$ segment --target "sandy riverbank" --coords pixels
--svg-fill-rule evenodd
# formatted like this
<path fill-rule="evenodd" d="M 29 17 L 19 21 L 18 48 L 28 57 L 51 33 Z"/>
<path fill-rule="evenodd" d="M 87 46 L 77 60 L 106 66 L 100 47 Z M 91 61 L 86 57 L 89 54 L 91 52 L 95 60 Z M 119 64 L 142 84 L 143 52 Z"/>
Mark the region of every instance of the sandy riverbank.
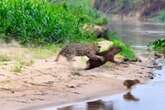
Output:
<path fill-rule="evenodd" d="M 76 70 L 79 74 L 73 76 L 73 71 L 68 65 L 65 61 L 61 60 L 60 62 L 54 62 L 52 57 L 49 59 L 36 61 L 33 65 L 25 69 L 22 74 L 15 75 L 3 74 L 2 69 L 0 75 L 1 79 L 0 84 L 0 105 L 3 110 L 18 110 L 24 108 L 46 104 L 54 103 L 56 105 L 63 103 L 70 102 L 82 99 L 89 99 L 93 97 L 100 96 L 117 94 L 122 92 L 126 90 L 122 84 L 125 79 L 131 79 L 138 78 L 143 82 L 147 80 L 150 74 L 151 68 L 146 67 L 151 65 L 150 59 L 146 58 L 142 58 L 142 62 L 136 62 L 125 64 L 116 65 L 112 64 L 107 64 L 101 67 L 94 69 L 86 71 L 82 69 L 84 65 L 77 61 L 73 64 L 80 70 Z"/>

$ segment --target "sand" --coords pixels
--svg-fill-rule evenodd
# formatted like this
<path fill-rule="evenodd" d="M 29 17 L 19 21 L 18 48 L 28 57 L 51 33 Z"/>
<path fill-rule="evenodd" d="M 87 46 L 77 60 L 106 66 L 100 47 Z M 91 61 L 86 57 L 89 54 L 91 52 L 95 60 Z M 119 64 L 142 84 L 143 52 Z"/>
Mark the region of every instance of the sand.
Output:
<path fill-rule="evenodd" d="M 127 90 L 123 85 L 123 81 L 126 79 L 138 79 L 142 82 L 148 81 L 152 69 L 150 68 L 151 64 L 151 60 L 148 58 L 141 58 L 143 62 L 129 62 L 125 64 L 121 64 L 117 65 L 116 64 L 108 63 L 98 68 L 90 70 L 82 70 L 85 68 L 84 63 L 81 63 L 82 58 L 79 58 L 72 64 L 66 62 L 63 58 L 58 62 L 54 62 L 54 58 L 55 57 L 36 61 L 33 65 L 28 67 L 20 74 L 16 74 L 6 73 L 1 69 L 0 70 L 0 106 L 1 106 L 0 110 L 19 110 L 35 106 L 40 106 L 44 105 L 51 104 L 57 105 L 70 102 L 82 100 L 89 99 L 96 97 L 117 94 Z M 70 65 L 75 65 L 71 67 Z"/>

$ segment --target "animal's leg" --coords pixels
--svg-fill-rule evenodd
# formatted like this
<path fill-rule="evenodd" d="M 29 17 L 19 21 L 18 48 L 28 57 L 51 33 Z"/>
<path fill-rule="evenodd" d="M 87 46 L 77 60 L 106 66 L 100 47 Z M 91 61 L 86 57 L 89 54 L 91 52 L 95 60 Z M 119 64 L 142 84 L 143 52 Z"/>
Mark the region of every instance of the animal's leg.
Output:
<path fill-rule="evenodd" d="M 54 61 L 57 62 L 59 60 L 60 54 L 61 53 L 59 53 Z"/>
<path fill-rule="evenodd" d="M 69 62 L 73 61 L 73 57 L 75 56 L 72 55 L 67 55 L 65 56 L 68 62 Z"/>
<path fill-rule="evenodd" d="M 80 75 L 79 71 L 75 66 L 73 61 L 69 61 L 69 65 L 68 66 L 70 70 L 72 75 Z"/>
<path fill-rule="evenodd" d="M 86 56 L 89 57 L 87 58 L 94 60 L 98 60 L 98 59 L 102 61 L 103 62 L 105 60 L 104 57 L 93 54 L 90 54 Z"/>

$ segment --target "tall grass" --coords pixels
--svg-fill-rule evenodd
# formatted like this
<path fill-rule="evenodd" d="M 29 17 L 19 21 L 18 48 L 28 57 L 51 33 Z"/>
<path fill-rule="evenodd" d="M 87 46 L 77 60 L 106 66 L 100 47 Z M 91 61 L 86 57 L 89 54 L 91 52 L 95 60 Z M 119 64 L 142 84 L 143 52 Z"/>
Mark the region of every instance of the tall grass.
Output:
<path fill-rule="evenodd" d="M 86 42 L 97 41 L 96 35 L 86 32 L 85 31 L 85 30 L 81 28 L 86 24 L 106 24 L 107 22 L 105 18 L 91 6 L 91 0 L 0 0 L 0 39 L 7 41 L 14 39 L 18 41 L 23 44 L 50 44 L 57 43 L 80 42 Z M 132 58 L 134 57 L 134 53 L 125 45 L 120 43 L 120 41 L 115 45 L 119 45 L 124 48 L 124 50 L 123 55 L 131 59 Z M 115 32 L 110 35 L 115 36 Z M 41 53 L 40 49 L 38 52 Z"/>
<path fill-rule="evenodd" d="M 2 36 L 0 36 L 0 39 L 8 40 L 12 39 L 16 39 L 18 41 L 23 44 L 33 43 L 36 44 L 54 43 L 67 42 L 80 42 L 95 40 L 95 35 L 90 34 L 83 31 L 81 28 L 85 23 L 94 23 L 95 19 L 99 18 L 99 14 L 97 14 L 96 10 L 92 9 L 90 6 L 89 1 L 91 0 L 71 0 L 60 2 L 58 2 L 52 3 L 46 0 L 0 0 L 0 34 L 6 34 Z M 76 3 L 73 2 L 78 2 Z"/>

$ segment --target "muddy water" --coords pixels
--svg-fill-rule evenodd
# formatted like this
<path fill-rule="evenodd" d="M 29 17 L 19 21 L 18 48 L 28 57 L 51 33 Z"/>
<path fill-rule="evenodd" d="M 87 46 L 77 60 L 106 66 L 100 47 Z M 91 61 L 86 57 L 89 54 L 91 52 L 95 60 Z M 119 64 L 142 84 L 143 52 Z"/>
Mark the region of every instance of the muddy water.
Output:
<path fill-rule="evenodd" d="M 164 59 L 160 59 L 155 62 L 159 65 L 163 67 L 159 70 L 155 69 L 154 72 L 154 79 L 146 84 L 139 85 L 137 86 L 131 91 L 126 92 L 122 94 L 118 94 L 113 96 L 109 96 L 97 98 L 92 100 L 88 100 L 80 102 L 75 103 L 71 103 L 66 105 L 43 107 L 29 110 L 165 110 L 165 61 Z M 121 37 L 125 42 L 130 44 L 138 49 L 142 49 L 144 53 L 145 48 L 148 43 L 157 39 L 165 37 L 165 24 L 155 23 L 136 23 L 132 24 L 123 22 L 113 22 L 112 26 L 111 24 L 111 29 L 118 32 Z"/>
<path fill-rule="evenodd" d="M 137 22 L 131 23 L 119 21 L 113 21 L 112 24 L 109 25 L 110 29 L 110 30 L 118 32 L 118 35 L 119 33 L 121 39 L 127 43 L 135 46 L 140 47 L 146 46 L 149 42 L 156 40 L 154 39 L 159 39 L 165 37 L 165 24 L 161 23 L 157 23 L 141 22 Z"/>
<path fill-rule="evenodd" d="M 158 39 L 163 38 L 165 37 L 165 23 L 160 23 L 144 22 L 134 22 L 112 21 L 113 22 L 109 25 L 109 29 L 113 31 L 118 33 L 119 34 L 119 38 L 126 43 L 132 46 L 138 53 L 139 54 L 147 55 L 147 57 L 149 53 L 150 54 L 147 50 L 146 52 L 147 46 L 148 44 L 153 41 Z"/>

